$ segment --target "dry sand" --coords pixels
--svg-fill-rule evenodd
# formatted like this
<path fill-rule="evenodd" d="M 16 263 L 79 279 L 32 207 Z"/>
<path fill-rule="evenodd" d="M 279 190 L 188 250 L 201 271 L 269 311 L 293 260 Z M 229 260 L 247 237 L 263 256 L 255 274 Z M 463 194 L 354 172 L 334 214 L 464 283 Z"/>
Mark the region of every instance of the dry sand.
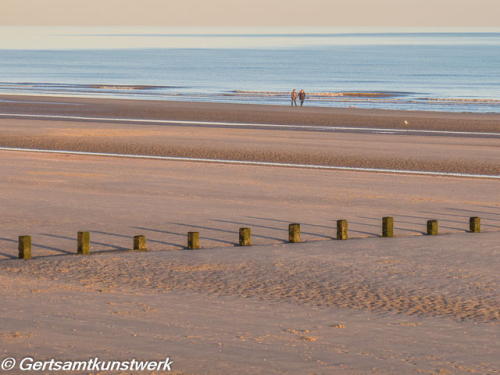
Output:
<path fill-rule="evenodd" d="M 162 359 L 168 355 L 174 361 L 173 368 L 184 373 L 223 374 L 243 373 L 248 374 L 493 374 L 499 371 L 499 312 L 497 267 L 492 261 L 498 254 L 498 233 L 483 234 L 478 247 L 476 237 L 470 234 L 390 240 L 376 239 L 342 243 L 332 242 L 291 245 L 257 246 L 250 249 L 228 248 L 194 251 L 106 254 L 87 257 L 66 256 L 25 261 L 5 261 L 0 264 L 4 306 L 0 311 L 3 323 L 0 339 L 6 354 L 21 357 L 29 354 L 39 358 L 85 359 L 97 356 L 102 359 Z"/>
<path fill-rule="evenodd" d="M 500 306 L 498 268 L 500 233 L 499 181 L 494 180 L 367 173 L 64 155 L 49 155 L 0 151 L 0 224 L 1 348 L 5 357 L 48 359 L 157 359 L 172 358 L 175 372 L 191 374 L 499 374 L 499 339 Z M 206 146 L 208 155 L 234 155 L 240 149 L 246 157 L 310 159 L 315 155 L 326 163 L 339 162 L 339 153 L 375 167 L 409 165 L 421 170 L 432 167 L 498 174 L 498 139 L 297 132 L 256 129 L 213 129 L 0 118 L 0 142 L 11 147 L 14 140 L 38 147 L 102 150 L 133 153 L 160 154 L 188 148 L 191 155 Z M 159 117 L 177 113 L 206 119 L 243 120 L 246 113 L 288 121 L 281 108 L 270 108 L 262 115 L 252 106 L 220 106 L 167 103 L 134 103 L 65 99 L 102 115 L 115 111 L 141 118 L 141 110 Z M 483 131 L 498 130 L 498 119 L 495 115 L 413 114 L 434 127 L 450 129 L 451 121 L 475 121 Z M 27 234 L 33 237 L 33 260 L 17 260 L 17 236 Z M 90 230 L 93 256 L 76 256 L 76 231 Z M 395 216 L 396 239 L 379 239 L 382 216 Z M 286 244 L 287 225 L 292 222 L 301 223 L 303 244 Z M 334 241 L 336 219 L 349 219 L 350 241 Z M 184 250 L 187 230 L 200 231 L 202 250 Z M 238 227 L 252 227 L 252 248 L 236 246 Z M 136 234 L 147 235 L 149 252 L 126 252 Z M 439 219 L 441 236 L 423 236 L 427 219 Z M 467 233 L 469 216 L 482 217 L 482 234 Z M 31 113 L 53 110 L 52 105 L 25 105 Z M 381 111 L 370 118 L 396 118 L 398 114 Z M 365 127 L 362 110 L 349 119 Z M 58 106 L 57 113 L 73 111 L 75 106 Z M 333 113 L 322 109 L 314 121 Z M 3 114 L 15 111 L 2 105 Z"/>

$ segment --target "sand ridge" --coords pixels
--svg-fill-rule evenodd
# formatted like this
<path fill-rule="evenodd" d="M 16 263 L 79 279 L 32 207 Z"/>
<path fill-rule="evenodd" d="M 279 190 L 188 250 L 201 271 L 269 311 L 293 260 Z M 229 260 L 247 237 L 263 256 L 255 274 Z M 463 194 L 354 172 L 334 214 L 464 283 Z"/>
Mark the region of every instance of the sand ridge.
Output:
<path fill-rule="evenodd" d="M 362 168 L 462 173 L 492 175 L 500 175 L 498 139 L 442 136 L 414 136 L 402 134 L 357 134 L 292 131 L 288 130 L 213 128 L 186 126 L 172 126 L 63 122 L 58 126 L 46 126 L 46 121 L 0 119 L 0 147 L 75 151 L 193 158 L 317 165 Z"/>
<path fill-rule="evenodd" d="M 491 244 L 478 249 L 473 246 L 477 239 L 476 235 L 460 234 L 431 238 L 419 237 L 411 239 L 402 238 L 389 240 L 373 239 L 348 243 L 328 242 L 266 246 L 247 248 L 216 248 L 193 251 L 156 252 L 148 254 L 129 253 L 96 255 L 88 257 L 70 256 L 42 258 L 20 264 L 16 261 L 3 261 L 0 265 L 5 273 L 14 276 L 52 280 L 86 288 L 97 287 L 111 292 L 126 288 L 164 293 L 173 290 L 212 295 L 229 295 L 275 302 L 358 310 L 424 316 L 431 316 L 487 323 L 500 323 L 499 283 L 492 265 L 487 265 L 489 258 L 496 255 L 493 245 L 500 238 L 498 233 L 482 234 L 481 242 Z M 457 248 L 470 250 L 451 256 Z M 384 251 L 377 250 L 376 244 L 383 241 Z M 434 261 L 438 257 L 439 265 Z"/>

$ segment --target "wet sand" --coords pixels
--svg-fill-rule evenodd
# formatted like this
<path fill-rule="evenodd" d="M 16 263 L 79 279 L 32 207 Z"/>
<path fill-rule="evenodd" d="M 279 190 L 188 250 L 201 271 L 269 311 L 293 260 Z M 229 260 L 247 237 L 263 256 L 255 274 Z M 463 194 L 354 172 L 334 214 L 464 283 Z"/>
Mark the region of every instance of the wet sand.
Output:
<path fill-rule="evenodd" d="M 33 115 L 50 114 L 106 118 L 218 121 L 281 124 L 304 124 L 306 128 L 284 129 L 249 127 L 230 128 L 205 125 L 133 123 L 116 120 L 109 122 L 94 120 L 74 120 L 51 118 L 20 118 L 0 116 L 0 146 L 9 147 L 163 156 L 335 166 L 494 175 L 500 175 L 500 120 L 500 115 L 437 114 L 382 111 L 346 110 L 322 108 L 291 108 L 287 107 L 160 102 L 99 100 L 95 99 L 23 98 L 15 103 L 2 103 L 2 112 Z M 383 132 L 349 132 L 306 130 L 308 125 L 348 126 L 368 128 L 418 129 L 496 133 L 499 137 L 461 134 L 414 134 Z M 51 100 L 56 104 L 44 105 L 29 102 Z M 409 125 L 404 125 L 404 119 L 408 119 Z M 63 105 L 65 100 L 72 105 Z"/>
<path fill-rule="evenodd" d="M 0 214 L 0 261 L 1 319 L 0 341 L 5 356 L 68 359 L 172 359 L 176 374 L 389 374 L 400 373 L 459 374 L 500 372 L 498 338 L 500 315 L 498 264 L 500 229 L 498 180 L 442 177 L 167 161 L 0 151 Z M 1 118 L 0 142 L 52 149 L 79 149 L 148 154 L 196 155 L 201 149 L 207 157 L 220 156 L 332 163 L 355 161 L 363 165 L 471 171 L 498 174 L 498 138 L 311 132 L 258 129 L 229 129 L 81 121 Z M 156 116 L 168 119 L 166 112 L 230 121 L 232 114 L 241 121 L 258 107 L 186 104 L 140 103 L 129 108 L 128 117 Z M 127 113 L 125 102 L 58 98 L 83 104 L 84 109 L 72 112 L 69 105 L 24 105 L 33 114 L 46 111 L 107 116 L 112 111 Z M 450 124 L 458 118 L 498 132 L 496 115 L 422 114 L 432 127 L 461 128 Z M 18 235 L 32 235 L 33 260 L 16 260 Z M 76 231 L 90 230 L 92 256 L 76 256 Z M 382 216 L 394 216 L 396 239 L 380 238 Z M 287 244 L 287 226 L 293 222 L 301 223 L 302 244 Z M 146 234 L 149 253 L 129 252 L 133 235 Z M 185 251 L 187 231 L 200 231 L 202 250 Z M 334 241 L 337 219 L 349 220 L 349 241 Z M 238 228 L 251 227 L 253 247 L 237 247 Z M 481 216 L 483 234 L 468 233 L 468 218 Z M 424 236 L 428 219 L 439 219 L 440 236 Z M 264 114 L 285 122 L 289 108 L 270 108 Z M 364 127 L 372 123 L 359 111 L 348 119 Z M 396 122 L 397 113 L 378 113 Z M 15 110 L 2 104 L 2 113 Z M 334 112 L 324 111 L 324 120 Z"/>
<path fill-rule="evenodd" d="M 398 129 L 408 129 L 403 121 L 408 120 L 411 129 L 493 132 L 500 132 L 500 114 L 445 113 L 441 112 L 374 110 L 343 108 L 303 107 L 295 108 L 284 106 L 181 102 L 84 98 L 77 98 L 9 95 L 0 95 L 0 106 L 2 113 L 34 114 L 51 114 L 96 117 L 154 119 L 218 121 L 244 123 L 286 124 L 332 126 L 389 128 Z"/>

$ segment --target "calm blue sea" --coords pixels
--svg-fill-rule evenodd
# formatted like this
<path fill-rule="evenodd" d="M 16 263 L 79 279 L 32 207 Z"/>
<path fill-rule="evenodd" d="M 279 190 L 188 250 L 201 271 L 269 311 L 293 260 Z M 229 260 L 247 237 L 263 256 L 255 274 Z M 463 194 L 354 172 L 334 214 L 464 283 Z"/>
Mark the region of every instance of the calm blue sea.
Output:
<path fill-rule="evenodd" d="M 289 91 L 303 89 L 309 94 L 305 105 L 314 106 L 464 112 L 500 112 L 500 29 L 345 29 L 311 28 L 220 28 L 28 27 L 0 26 L 0 93 L 40 95 L 62 95 L 142 99 L 289 105 Z"/>

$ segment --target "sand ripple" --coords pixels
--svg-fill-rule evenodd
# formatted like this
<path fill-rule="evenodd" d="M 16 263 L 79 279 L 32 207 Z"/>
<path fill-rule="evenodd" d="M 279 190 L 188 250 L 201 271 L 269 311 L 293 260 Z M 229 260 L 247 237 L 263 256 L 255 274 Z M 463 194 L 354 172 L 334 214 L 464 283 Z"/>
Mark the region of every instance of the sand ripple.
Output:
<path fill-rule="evenodd" d="M 162 293 L 173 290 L 215 295 L 231 295 L 274 302 L 364 310 L 382 313 L 393 313 L 423 316 L 432 316 L 481 322 L 500 322 L 500 302 L 498 298 L 496 281 L 480 284 L 481 277 L 454 278 L 451 274 L 437 274 L 431 269 L 419 269 L 414 265 L 410 267 L 417 276 L 409 276 L 409 265 L 405 262 L 393 262 L 381 268 L 379 264 L 367 264 L 351 267 L 340 266 L 315 259 L 259 258 L 258 254 L 244 261 L 233 258 L 236 250 L 229 252 L 227 260 L 221 261 L 221 254 L 213 255 L 223 249 L 202 252 L 172 251 L 137 254 L 133 253 L 107 254 L 86 257 L 56 257 L 27 262 L 3 262 L 2 266 L 7 273 L 15 277 L 31 277 L 50 280 L 75 287 L 112 291 L 127 289 L 156 291 Z M 401 281 L 409 277 L 409 284 Z"/>

